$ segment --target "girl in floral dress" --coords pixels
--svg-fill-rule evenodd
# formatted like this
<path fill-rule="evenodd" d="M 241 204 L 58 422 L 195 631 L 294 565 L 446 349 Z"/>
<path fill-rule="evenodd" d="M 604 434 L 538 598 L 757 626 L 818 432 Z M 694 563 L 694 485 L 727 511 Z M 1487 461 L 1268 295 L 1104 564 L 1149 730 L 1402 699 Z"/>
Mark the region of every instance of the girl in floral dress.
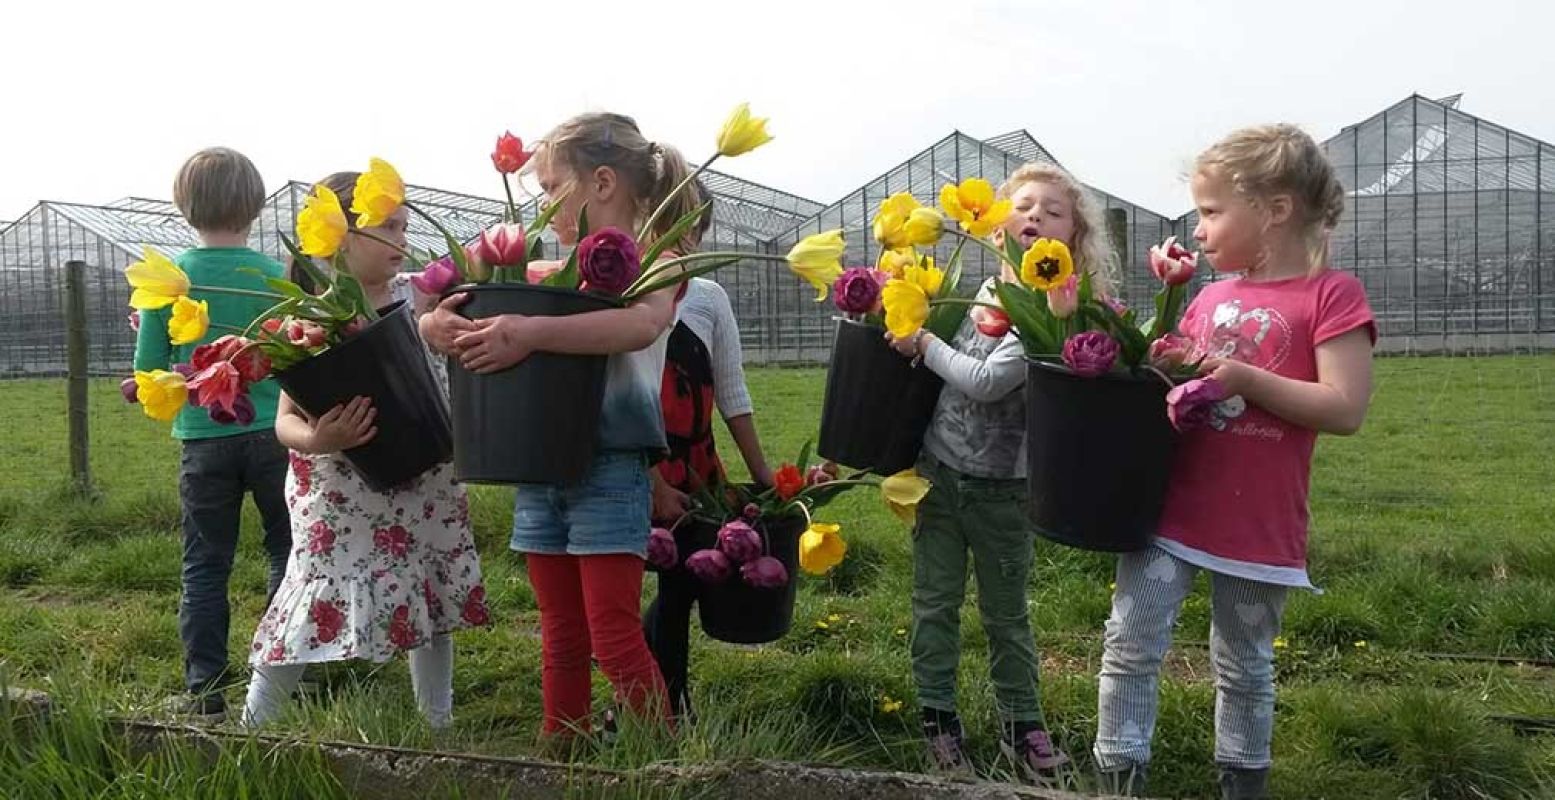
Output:
<path fill-rule="evenodd" d="M 369 441 L 377 432 L 368 398 L 357 398 L 312 421 L 283 394 L 277 415 L 276 436 L 291 449 L 286 495 L 292 520 L 294 544 L 285 579 L 261 621 L 250 648 L 253 673 L 242 718 L 246 726 L 261 726 L 275 717 L 292 695 L 306 665 L 355 659 L 384 663 L 400 651 L 408 652 L 415 702 L 433 727 L 445 727 L 452 721 L 452 631 L 489 622 L 479 561 L 472 538 L 465 490 L 455 482 L 450 464 L 441 464 L 389 492 L 372 491 L 339 452 Z M 349 267 L 374 305 L 417 301 L 407 277 L 398 273 L 403 258 L 395 249 L 365 236 L 349 236 L 344 249 Z M 403 247 L 406 218 L 403 207 L 371 233 Z M 349 210 L 357 173 L 336 173 L 323 181 Z M 446 370 L 441 360 L 427 356 L 446 393 Z"/>

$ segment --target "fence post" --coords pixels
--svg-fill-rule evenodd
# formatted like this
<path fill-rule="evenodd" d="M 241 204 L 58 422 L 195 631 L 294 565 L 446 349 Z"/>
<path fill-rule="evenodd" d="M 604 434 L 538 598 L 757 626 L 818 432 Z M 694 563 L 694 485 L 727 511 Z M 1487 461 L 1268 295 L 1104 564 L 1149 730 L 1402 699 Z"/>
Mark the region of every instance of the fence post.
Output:
<path fill-rule="evenodd" d="M 88 343 L 86 309 L 85 262 L 72 259 L 66 263 L 68 375 L 67 398 L 70 462 L 72 489 L 77 495 L 88 496 L 93 494 L 89 463 L 88 366 Z"/>

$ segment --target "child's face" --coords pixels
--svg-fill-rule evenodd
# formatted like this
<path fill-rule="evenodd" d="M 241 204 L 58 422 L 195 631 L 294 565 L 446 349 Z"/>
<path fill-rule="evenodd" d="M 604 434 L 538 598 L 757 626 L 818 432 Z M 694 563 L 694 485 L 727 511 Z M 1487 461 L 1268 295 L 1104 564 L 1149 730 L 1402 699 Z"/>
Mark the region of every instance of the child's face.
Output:
<path fill-rule="evenodd" d="M 1218 272 L 1241 272 L 1257 266 L 1265 251 L 1263 234 L 1267 221 L 1263 213 L 1233 188 L 1231 183 L 1220 175 L 1200 170 L 1193 175 L 1190 182 L 1190 190 L 1200 219 L 1192 235 L 1212 265 Z"/>
<path fill-rule="evenodd" d="M 1014 210 L 1002 227 L 1006 236 L 1015 236 L 1023 251 L 1039 238 L 1057 239 L 1072 247 L 1075 228 L 1075 214 L 1072 200 L 1060 185 L 1045 181 L 1028 181 L 1016 189 L 1010 197 Z"/>
<path fill-rule="evenodd" d="M 576 223 L 579 209 L 583 204 L 582 194 L 575 189 L 577 181 L 573 172 L 567 165 L 556 163 L 558 159 L 546 157 L 543 153 L 541 158 L 535 159 L 534 173 L 547 205 L 556 203 L 560 197 L 561 209 L 553 215 L 549 226 L 563 246 L 575 246 L 578 240 Z"/>
<path fill-rule="evenodd" d="M 389 245 L 363 235 L 350 235 L 345 250 L 348 265 L 354 275 L 363 282 L 377 284 L 386 282 L 400 271 L 404 258 L 403 254 Z M 381 226 L 363 229 L 367 233 L 392 243 L 401 249 L 405 248 L 408 211 L 402 206 L 386 219 Z"/>

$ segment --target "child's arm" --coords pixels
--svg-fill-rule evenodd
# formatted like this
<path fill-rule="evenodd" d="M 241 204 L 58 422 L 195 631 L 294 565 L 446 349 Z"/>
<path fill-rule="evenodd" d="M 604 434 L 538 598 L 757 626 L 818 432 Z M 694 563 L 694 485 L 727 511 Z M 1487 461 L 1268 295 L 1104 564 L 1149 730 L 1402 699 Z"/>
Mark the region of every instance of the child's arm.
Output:
<path fill-rule="evenodd" d="M 165 370 L 169 368 L 172 352 L 172 346 L 167 333 L 168 314 L 163 310 L 143 310 L 138 312 L 140 320 L 133 361 L 134 369 L 138 371 Z"/>
<path fill-rule="evenodd" d="M 725 423 L 741 454 L 753 482 L 763 487 L 773 486 L 773 473 L 765 460 L 752 413 L 747 413 L 731 418 L 726 418 Z"/>
<path fill-rule="evenodd" d="M 887 337 L 897 351 L 908 356 L 922 355 L 925 365 L 949 384 L 975 401 L 985 403 L 998 401 L 1023 385 L 1026 375 L 1023 348 L 1015 334 L 1009 334 L 984 361 L 959 352 L 927 331 L 921 331 L 916 336 L 896 341 L 888 332 Z"/>
<path fill-rule="evenodd" d="M 314 422 L 282 392 L 279 397 L 275 427 L 278 441 L 291 449 L 304 454 L 321 454 L 337 452 L 365 444 L 375 436 L 377 430 L 373 425 L 376 411 L 367 397 L 357 397 L 348 403 L 338 405 Z"/>
<path fill-rule="evenodd" d="M 465 368 L 478 373 L 496 372 L 518 363 L 537 351 L 584 355 L 605 355 L 640 350 L 650 345 L 673 323 L 676 288 L 672 287 L 644 296 L 626 307 L 561 317 L 505 315 L 474 321 L 474 330 L 454 337 L 453 344 Z"/>
<path fill-rule="evenodd" d="M 1229 394 L 1243 396 L 1245 400 L 1294 424 L 1331 434 L 1348 435 L 1359 431 L 1367 410 L 1371 391 L 1371 334 L 1367 327 L 1355 329 L 1319 344 L 1316 349 L 1317 382 L 1287 378 L 1234 360 L 1214 359 L 1205 362 L 1203 370 L 1222 383 Z"/>

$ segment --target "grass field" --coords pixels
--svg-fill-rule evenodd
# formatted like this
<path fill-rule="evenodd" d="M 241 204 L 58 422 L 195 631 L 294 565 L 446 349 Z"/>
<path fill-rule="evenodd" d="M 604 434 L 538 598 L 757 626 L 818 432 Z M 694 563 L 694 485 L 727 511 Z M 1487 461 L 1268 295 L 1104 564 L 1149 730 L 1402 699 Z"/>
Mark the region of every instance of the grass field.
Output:
<path fill-rule="evenodd" d="M 1361 435 L 1320 440 L 1313 482 L 1312 572 L 1325 594 L 1292 597 L 1279 653 L 1275 786 L 1277 797 L 1380 798 L 1555 797 L 1555 737 L 1522 734 L 1502 716 L 1555 717 L 1555 357 L 1382 359 L 1372 412 Z M 149 707 L 179 688 L 177 444 L 104 381 L 92 384 L 92 465 L 101 499 L 81 502 L 65 493 L 64 381 L 0 382 L 8 430 L 0 459 L 0 666 L 12 682 L 83 698 L 97 709 L 125 711 Z M 923 769 L 906 647 L 911 569 L 907 532 L 866 489 L 826 508 L 851 544 L 848 560 L 831 578 L 803 581 L 793 633 L 757 651 L 696 639 L 692 674 L 701 721 L 672 740 L 630 729 L 617 747 L 577 755 L 590 763 L 618 766 L 758 757 L 873 768 Z M 436 746 L 482 753 L 537 753 L 540 652 L 535 604 L 520 561 L 505 549 L 512 492 L 481 487 L 474 491 L 474 516 L 496 625 L 458 637 L 455 678 L 457 724 Z M 1067 749 L 1086 763 L 1094 722 L 1099 635 L 1110 602 L 1111 558 L 1039 543 L 1028 597 L 1044 662 L 1043 696 L 1051 725 Z M 1187 603 L 1164 682 L 1151 788 L 1164 796 L 1211 797 L 1213 689 L 1206 648 L 1208 607 L 1202 587 Z M 413 708 L 405 664 L 349 665 L 315 671 L 321 689 L 280 723 L 285 730 L 334 739 L 425 746 L 434 742 Z M 102 774 L 130 772 L 107 747 L 71 746 L 69 733 L 0 743 L 0 786 L 99 785 Z M 793 456 L 817 428 L 821 371 L 757 369 L 749 376 L 769 457 Z M 989 777 L 1000 777 L 985 645 L 974 604 L 965 608 L 962 695 L 974 758 Z M 263 566 L 251 508 L 234 581 L 233 662 L 242 665 L 263 597 Z M 84 793 L 104 797 L 193 796 L 246 780 L 238 763 L 218 782 L 146 796 L 124 788 Z M 313 786 L 315 765 L 296 764 L 298 786 Z M 596 684 L 596 706 L 609 700 L 602 678 Z"/>

